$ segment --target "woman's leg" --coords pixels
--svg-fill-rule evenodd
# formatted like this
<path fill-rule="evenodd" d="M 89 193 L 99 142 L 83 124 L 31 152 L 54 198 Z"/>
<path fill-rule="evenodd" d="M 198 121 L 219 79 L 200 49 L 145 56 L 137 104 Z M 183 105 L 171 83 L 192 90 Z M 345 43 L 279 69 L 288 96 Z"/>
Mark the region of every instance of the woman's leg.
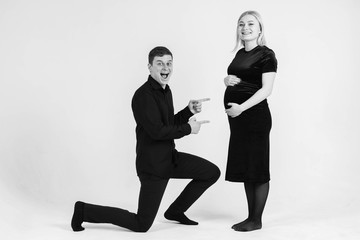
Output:
<path fill-rule="evenodd" d="M 249 215 L 247 219 L 241 223 L 234 225 L 234 230 L 239 231 L 251 231 L 263 228 L 262 227 L 262 216 L 263 212 L 267 199 L 269 191 L 269 182 L 264 183 L 245 183 L 245 189 L 247 197 L 248 203 Z"/>
<path fill-rule="evenodd" d="M 243 221 L 233 225 L 232 227 L 233 229 L 238 228 L 238 226 L 245 223 L 251 218 L 251 214 L 253 213 L 254 205 L 255 191 L 255 187 L 253 183 L 246 183 L 245 181 L 244 186 L 247 200 L 248 208 L 248 218 L 247 218 Z"/>

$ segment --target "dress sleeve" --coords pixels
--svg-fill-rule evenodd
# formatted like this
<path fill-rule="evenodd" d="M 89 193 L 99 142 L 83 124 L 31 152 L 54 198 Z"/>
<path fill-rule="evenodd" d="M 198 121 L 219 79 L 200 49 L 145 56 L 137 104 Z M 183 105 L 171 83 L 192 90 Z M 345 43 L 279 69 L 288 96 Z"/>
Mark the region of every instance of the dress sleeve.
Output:
<path fill-rule="evenodd" d="M 269 49 L 268 53 L 265 56 L 263 61 L 262 72 L 262 73 L 271 72 L 276 72 L 277 70 L 277 60 L 273 51 Z"/>

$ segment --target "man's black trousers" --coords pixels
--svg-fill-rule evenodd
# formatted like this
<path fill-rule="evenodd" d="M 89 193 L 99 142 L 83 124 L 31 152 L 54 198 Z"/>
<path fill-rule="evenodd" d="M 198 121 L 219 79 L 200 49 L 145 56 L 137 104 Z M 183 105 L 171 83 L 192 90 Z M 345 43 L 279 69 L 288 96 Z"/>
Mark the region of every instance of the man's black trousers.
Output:
<path fill-rule="evenodd" d="M 157 213 L 165 190 L 169 179 L 165 179 L 150 175 L 139 176 L 141 184 L 137 213 L 132 213 L 126 210 L 118 208 L 102 206 L 84 203 L 84 222 L 99 223 L 109 223 L 138 232 L 145 232 L 149 230 L 152 225 Z M 169 208 L 171 212 L 182 213 L 186 212 L 191 205 L 213 184 L 215 183 L 220 176 L 220 171 L 218 167 L 212 163 L 202 158 L 186 153 L 178 152 L 177 166 L 172 173 L 170 178 L 183 179 L 192 179 L 179 196 L 171 205 Z"/>

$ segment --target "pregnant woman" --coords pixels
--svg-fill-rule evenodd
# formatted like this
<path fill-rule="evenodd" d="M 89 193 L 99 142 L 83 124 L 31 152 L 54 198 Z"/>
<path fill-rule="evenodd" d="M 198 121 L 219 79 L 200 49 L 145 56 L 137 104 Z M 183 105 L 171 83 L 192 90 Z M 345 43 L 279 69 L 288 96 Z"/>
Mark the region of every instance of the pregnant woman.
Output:
<path fill-rule="evenodd" d="M 262 216 L 269 190 L 270 173 L 269 172 L 269 138 L 272 122 L 270 110 L 266 99 L 271 94 L 277 69 L 277 62 L 274 52 L 265 45 L 264 26 L 260 15 L 254 11 L 247 11 L 240 15 L 237 26 L 237 37 L 235 49 L 237 52 L 227 71 L 228 75 L 224 80 L 226 87 L 224 102 L 231 132 L 230 137 L 228 153 L 228 157 L 225 180 L 233 182 L 243 182 L 244 184 L 248 206 L 248 218 L 245 220 L 234 225 L 232 228 L 237 231 L 252 231 L 262 228 Z"/>

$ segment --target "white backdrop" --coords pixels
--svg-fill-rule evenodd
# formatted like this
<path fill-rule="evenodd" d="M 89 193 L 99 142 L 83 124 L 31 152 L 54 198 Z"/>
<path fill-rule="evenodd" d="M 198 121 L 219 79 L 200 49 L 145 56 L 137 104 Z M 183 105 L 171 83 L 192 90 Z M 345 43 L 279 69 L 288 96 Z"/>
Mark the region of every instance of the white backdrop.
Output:
<path fill-rule="evenodd" d="M 252 9 L 260 12 L 263 17 L 268 46 L 275 51 L 279 64 L 273 94 L 268 98 L 273 117 L 273 128 L 271 134 L 271 190 L 265 213 L 273 222 L 288 219 L 296 223 L 314 219 L 319 222 L 332 219 L 334 224 L 350 217 L 351 224 L 339 235 L 352 236 L 359 233 L 353 227 L 359 223 L 360 209 L 360 194 L 358 188 L 360 164 L 359 143 L 360 138 L 359 79 L 360 3 L 355 0 L 322 1 L 306 0 L 295 2 L 286 1 L 194 0 L 169 1 L 111 0 L 14 1 L 0 0 L 0 209 L 3 216 L 0 221 L 0 230 L 8 234 L 35 236 L 42 227 L 58 221 L 61 231 L 68 231 L 73 204 L 77 200 L 122 207 L 136 212 L 139 186 L 135 170 L 135 126 L 130 105 L 133 92 L 148 78 L 147 55 L 152 48 L 159 45 L 167 46 L 174 53 L 174 71 L 170 84 L 174 97 L 175 110 L 180 110 L 192 99 L 210 97 L 212 101 L 204 103 L 203 111 L 196 119 L 209 119 L 211 123 L 203 126 L 199 134 L 189 136 L 177 141 L 177 149 L 207 158 L 219 166 L 222 171 L 221 179 L 188 211 L 193 218 L 213 219 L 230 217 L 229 226 L 246 214 L 246 203 L 242 184 L 224 182 L 229 130 L 222 103 L 224 90 L 223 79 L 228 65 L 232 59 L 237 19 L 243 11 Z M 185 185 L 187 181 L 174 180 L 169 183 L 158 218 Z"/>

